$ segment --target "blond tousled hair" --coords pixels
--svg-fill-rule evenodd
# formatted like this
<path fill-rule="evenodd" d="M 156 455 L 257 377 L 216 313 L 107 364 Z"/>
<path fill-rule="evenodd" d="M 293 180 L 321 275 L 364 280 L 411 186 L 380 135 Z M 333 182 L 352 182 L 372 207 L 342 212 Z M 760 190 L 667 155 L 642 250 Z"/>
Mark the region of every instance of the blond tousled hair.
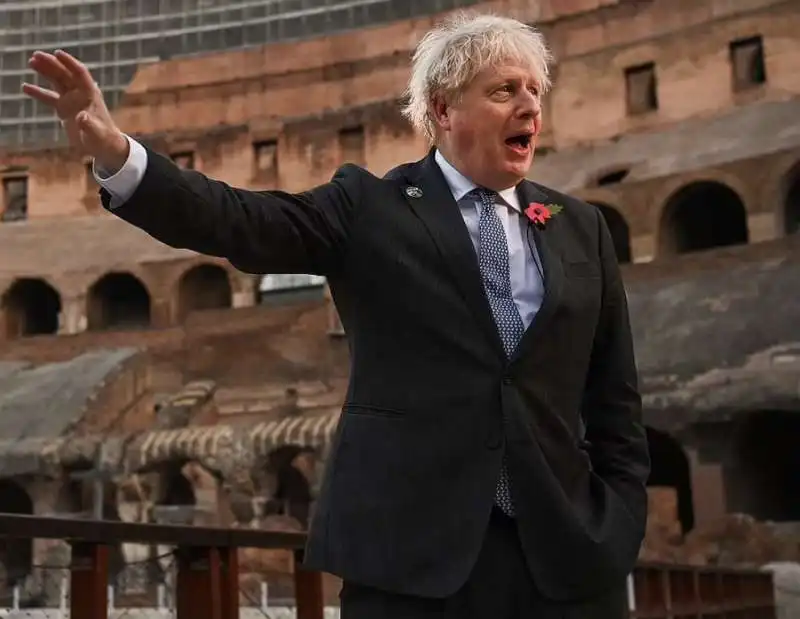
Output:
<path fill-rule="evenodd" d="M 461 11 L 454 14 L 430 31 L 420 40 L 413 55 L 411 73 L 406 92 L 406 103 L 402 111 L 407 120 L 432 143 L 435 139 L 435 126 L 429 110 L 434 96 L 456 97 L 478 73 L 487 67 L 508 61 L 530 64 L 543 95 L 551 87 L 550 66 L 552 55 L 540 31 L 515 19 L 489 14 L 478 14 L 466 11 Z"/>

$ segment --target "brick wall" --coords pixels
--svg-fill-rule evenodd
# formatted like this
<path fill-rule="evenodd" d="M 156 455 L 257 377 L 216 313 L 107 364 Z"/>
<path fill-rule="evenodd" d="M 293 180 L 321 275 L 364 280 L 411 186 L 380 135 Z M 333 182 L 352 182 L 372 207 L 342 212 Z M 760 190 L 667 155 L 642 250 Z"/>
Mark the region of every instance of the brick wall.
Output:
<path fill-rule="evenodd" d="M 409 131 L 397 114 L 396 100 L 402 93 L 408 73 L 408 59 L 413 46 L 436 18 L 427 17 L 322 39 L 270 45 L 259 48 L 163 62 L 140 69 L 115 117 L 124 130 L 149 137 L 164 153 L 195 150 L 195 165 L 208 174 L 241 186 L 276 186 L 294 191 L 325 180 L 343 160 L 338 130 L 357 124 L 364 124 L 363 163 L 379 174 L 401 162 L 423 155 L 426 145 Z M 685 118 L 709 115 L 751 102 L 786 98 L 800 93 L 797 32 L 800 18 L 796 3 L 776 0 L 742 0 L 722 5 L 707 0 L 677 7 L 672 0 L 641 2 L 583 0 L 566 3 L 531 3 L 508 0 L 485 5 L 542 24 L 557 55 L 556 87 L 549 99 L 543 145 L 561 148 L 670 124 Z M 30 176 L 30 217 L 67 216 L 96 210 L 96 192 L 86 173 L 85 162 L 70 152 L 52 151 L 0 155 L 0 169 L 28 168 Z M 744 93 L 732 92 L 728 45 L 732 40 L 762 34 L 768 82 Z M 654 61 L 658 83 L 659 110 L 631 117 L 625 111 L 625 67 Z M 277 139 L 277 174 L 264 176 L 256 171 L 253 143 Z"/>
<path fill-rule="evenodd" d="M 184 324 L 170 328 L 129 331 L 83 333 L 70 336 L 44 336 L 17 340 L 9 343 L 0 350 L 0 359 L 14 359 L 42 363 L 68 359 L 92 348 L 134 346 L 146 348 L 152 365 L 152 387 L 158 391 L 173 391 L 190 380 L 213 378 L 222 387 L 313 380 L 322 380 L 346 377 L 349 371 L 346 341 L 330 337 L 327 331 L 328 305 L 323 300 L 279 307 L 253 307 L 221 311 L 211 310 L 192 314 Z"/>

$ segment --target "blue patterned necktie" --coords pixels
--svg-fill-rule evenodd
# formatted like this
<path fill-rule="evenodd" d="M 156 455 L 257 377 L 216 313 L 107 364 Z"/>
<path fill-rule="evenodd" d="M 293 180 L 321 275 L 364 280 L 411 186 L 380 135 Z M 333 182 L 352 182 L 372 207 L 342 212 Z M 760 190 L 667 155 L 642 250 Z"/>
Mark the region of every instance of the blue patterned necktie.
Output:
<path fill-rule="evenodd" d="M 512 295 L 507 238 L 501 221 L 495 209 L 496 192 L 479 188 L 470 193 L 480 199 L 482 206 L 479 219 L 479 267 L 487 297 L 507 357 L 512 355 L 523 335 L 525 330 L 524 324 Z M 508 471 L 505 456 L 497 486 L 495 498 L 497 504 L 508 516 L 513 516 L 515 511 L 510 492 Z"/>

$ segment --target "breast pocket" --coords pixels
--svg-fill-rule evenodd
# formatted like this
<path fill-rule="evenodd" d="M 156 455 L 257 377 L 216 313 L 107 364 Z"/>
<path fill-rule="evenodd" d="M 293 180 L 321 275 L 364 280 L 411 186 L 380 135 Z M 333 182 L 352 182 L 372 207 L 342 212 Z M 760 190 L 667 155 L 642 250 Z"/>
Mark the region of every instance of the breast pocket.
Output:
<path fill-rule="evenodd" d="M 594 333 L 602 303 L 602 281 L 599 266 L 587 261 L 563 263 L 564 274 L 557 314 L 558 320 L 554 321 L 551 331 L 566 346 L 574 348 L 576 352 L 583 347 L 590 347 L 594 337 Z"/>

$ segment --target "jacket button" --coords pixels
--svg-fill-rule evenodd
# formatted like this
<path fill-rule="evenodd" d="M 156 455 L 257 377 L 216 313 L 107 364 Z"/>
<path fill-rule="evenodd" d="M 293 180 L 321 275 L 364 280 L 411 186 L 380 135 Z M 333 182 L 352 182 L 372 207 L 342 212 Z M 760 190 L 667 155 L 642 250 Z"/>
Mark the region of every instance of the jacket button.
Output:
<path fill-rule="evenodd" d="M 501 433 L 497 432 L 493 432 L 488 437 L 485 444 L 487 448 L 491 450 L 495 450 L 501 447 L 502 443 L 502 437 Z"/>

